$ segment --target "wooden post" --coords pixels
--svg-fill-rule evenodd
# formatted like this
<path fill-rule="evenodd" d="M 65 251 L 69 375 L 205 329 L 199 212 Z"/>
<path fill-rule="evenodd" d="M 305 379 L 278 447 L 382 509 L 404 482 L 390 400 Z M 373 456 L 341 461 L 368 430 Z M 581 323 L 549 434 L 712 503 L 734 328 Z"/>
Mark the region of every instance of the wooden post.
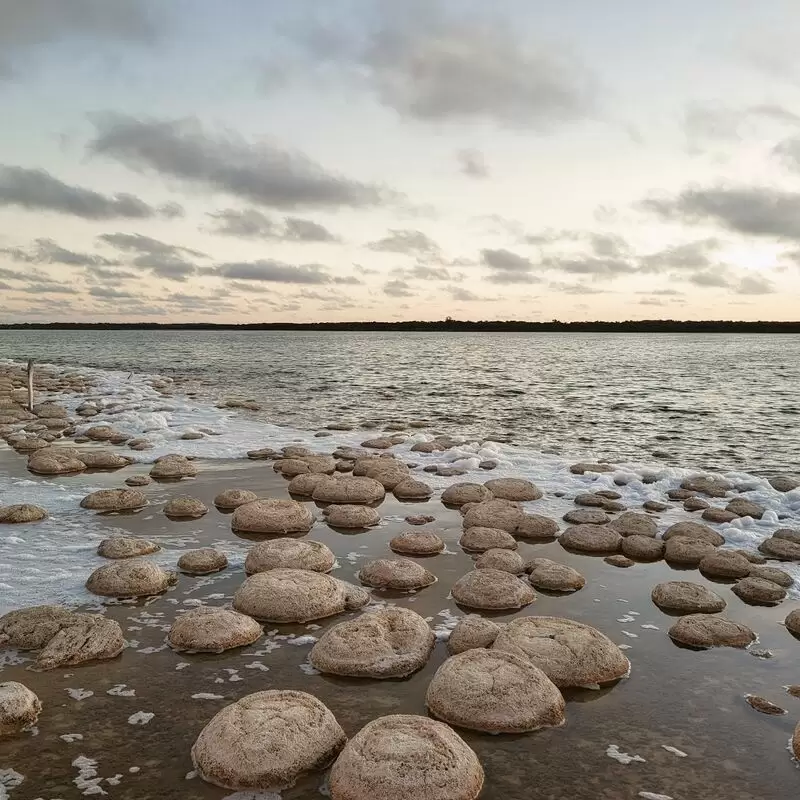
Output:
<path fill-rule="evenodd" d="M 27 363 L 27 377 L 28 399 L 28 410 L 33 413 L 34 401 L 34 360 L 30 359 Z"/>

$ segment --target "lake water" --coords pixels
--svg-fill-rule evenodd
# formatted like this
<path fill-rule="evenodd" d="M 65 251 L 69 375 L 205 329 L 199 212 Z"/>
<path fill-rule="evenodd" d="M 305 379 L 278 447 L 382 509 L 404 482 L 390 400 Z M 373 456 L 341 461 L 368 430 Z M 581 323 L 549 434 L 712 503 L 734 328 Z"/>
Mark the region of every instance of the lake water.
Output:
<path fill-rule="evenodd" d="M 261 406 L 261 420 L 306 430 L 334 422 L 379 426 L 388 421 L 424 421 L 434 429 L 469 439 L 486 439 L 518 445 L 534 452 L 725 471 L 736 470 L 765 475 L 797 470 L 800 450 L 800 335 L 649 334 L 401 333 L 210 331 L 0 331 L 0 357 L 168 375 L 210 399 L 234 395 L 255 399 Z"/>

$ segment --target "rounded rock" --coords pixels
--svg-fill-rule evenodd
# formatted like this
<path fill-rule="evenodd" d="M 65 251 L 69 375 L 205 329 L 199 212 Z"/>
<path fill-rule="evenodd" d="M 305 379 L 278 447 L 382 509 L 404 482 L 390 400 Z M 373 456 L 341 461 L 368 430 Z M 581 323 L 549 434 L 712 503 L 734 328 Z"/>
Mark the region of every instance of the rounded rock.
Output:
<path fill-rule="evenodd" d="M 742 497 L 735 497 L 727 505 L 725 510 L 737 515 L 737 517 L 750 517 L 754 519 L 761 519 L 766 511 L 765 507 L 761 505 L 748 500 Z"/>
<path fill-rule="evenodd" d="M 370 722 L 347 744 L 331 770 L 330 791 L 332 800 L 475 800 L 483 787 L 484 774 L 477 756 L 449 726 L 423 716 L 391 715 Z"/>
<path fill-rule="evenodd" d="M 105 489 L 93 492 L 82 499 L 80 505 L 83 508 L 100 512 L 115 512 L 127 510 L 136 510 L 146 506 L 148 502 L 145 494 L 138 490 L 130 488 L 126 489 Z"/>
<path fill-rule="evenodd" d="M 132 459 L 117 454 L 109 451 L 99 450 L 81 452 L 78 455 L 78 459 L 85 464 L 87 468 L 97 470 L 109 470 L 120 469 L 133 463 Z"/>
<path fill-rule="evenodd" d="M 412 500 L 427 500 L 432 496 L 433 490 L 428 484 L 410 478 L 406 478 L 394 487 L 393 493 L 397 499 L 409 501 Z"/>
<path fill-rule="evenodd" d="M 768 480 L 772 488 L 779 492 L 786 493 L 800 487 L 800 477 L 796 476 L 777 476 Z"/>
<path fill-rule="evenodd" d="M 796 609 L 788 614 L 784 623 L 787 629 L 794 635 L 800 638 L 800 609 Z"/>
<path fill-rule="evenodd" d="M 508 533 L 500 529 L 481 527 L 472 527 L 465 530 L 459 540 L 459 545 L 467 552 L 481 553 L 491 549 L 501 549 L 516 550 L 518 545 L 515 539 Z"/>
<path fill-rule="evenodd" d="M 479 503 L 493 499 L 493 493 L 482 484 L 475 483 L 463 482 L 461 483 L 455 483 L 445 489 L 441 497 L 442 503 L 449 506 L 460 507 L 468 503 Z"/>
<path fill-rule="evenodd" d="M 604 562 L 612 566 L 620 568 L 628 568 L 634 566 L 635 562 L 624 555 L 616 554 L 604 558 Z"/>
<path fill-rule="evenodd" d="M 219 572 L 228 566 L 228 560 L 225 554 L 213 548 L 201 548 L 199 549 L 186 551 L 180 557 L 177 563 L 178 568 L 181 572 L 193 575 L 206 575 Z"/>
<path fill-rule="evenodd" d="M 784 588 L 790 588 L 794 583 L 794 578 L 788 573 L 783 570 L 774 567 L 762 565 L 752 565 L 748 576 L 752 577 L 764 579 L 776 584 Z"/>
<path fill-rule="evenodd" d="M 717 547 L 725 543 L 724 537 L 712 529 L 702 524 L 691 522 L 682 522 L 671 525 L 665 532 L 662 537 L 664 541 L 668 541 L 674 537 L 683 537 L 707 542 Z"/>
<path fill-rule="evenodd" d="M 738 553 L 732 551 L 716 550 L 703 557 L 699 563 L 700 572 L 705 575 L 713 577 L 736 579 L 746 577 L 752 572 L 752 566 L 746 558 Z"/>
<path fill-rule="evenodd" d="M 47 643 L 37 657 L 37 668 L 47 670 L 65 666 L 73 666 L 99 660 L 108 660 L 119 655 L 126 646 L 121 627 L 118 622 L 100 615 L 90 614 L 74 614 L 70 624 L 62 627 Z"/>
<path fill-rule="evenodd" d="M 714 523 L 727 523 L 732 521 L 737 518 L 737 515 L 729 511 L 716 507 L 709 507 L 704 510 L 701 516 L 706 521 Z"/>
<path fill-rule="evenodd" d="M 626 511 L 609 523 L 609 527 L 617 532 L 624 537 L 627 537 L 635 535 L 640 536 L 655 537 L 659 528 L 654 518 L 648 515 L 630 511 Z"/>
<path fill-rule="evenodd" d="M 373 478 L 344 475 L 338 478 L 329 478 L 319 483 L 314 490 L 312 497 L 316 501 L 324 503 L 341 504 L 368 504 L 382 500 L 385 496 L 385 490 L 382 484 Z"/>
<path fill-rule="evenodd" d="M 310 511 L 302 504 L 293 500 L 266 499 L 249 502 L 236 508 L 231 518 L 231 527 L 234 532 L 265 534 L 273 534 L 306 533 L 312 528 L 314 520 Z"/>
<path fill-rule="evenodd" d="M 250 575 L 274 569 L 295 569 L 326 573 L 333 569 L 336 560 L 334 554 L 326 545 L 319 542 L 289 538 L 278 538 L 258 543 L 251 548 L 245 560 L 245 572 Z"/>
<path fill-rule="evenodd" d="M 624 537 L 621 543 L 622 553 L 629 558 L 635 559 L 641 561 L 656 561 L 661 559 L 664 555 L 665 545 L 663 541 L 646 536 L 638 535 Z"/>
<path fill-rule="evenodd" d="M 603 511 L 593 508 L 578 508 L 570 511 L 564 514 L 562 518 L 565 521 L 573 525 L 605 525 L 611 520 Z"/>
<path fill-rule="evenodd" d="M 240 506 L 258 499 L 258 495 L 251 490 L 235 489 L 228 489 L 216 495 L 213 502 L 216 507 L 223 510 L 234 510 Z"/>
<path fill-rule="evenodd" d="M 540 541 L 544 541 L 554 539 L 558 534 L 560 529 L 556 521 L 547 517 L 535 514 L 528 514 L 526 513 L 516 528 L 513 532 L 514 536 L 527 540 Z"/>
<path fill-rule="evenodd" d="M 681 488 L 686 490 L 703 494 L 713 497 L 725 497 L 726 493 L 733 488 L 733 484 L 725 479 L 714 476 L 696 476 L 685 479 L 681 484 Z"/>
<path fill-rule="evenodd" d="M 412 590 L 426 587 L 436 582 L 436 576 L 420 565 L 407 559 L 378 559 L 367 562 L 356 575 L 362 584 L 378 589 Z"/>
<path fill-rule="evenodd" d="M 347 530 L 353 530 L 364 529 L 378 525 L 381 520 L 379 512 L 370 506 L 362 505 L 330 505 L 323 510 L 323 515 L 328 525 L 333 528 L 339 528 Z"/>
<path fill-rule="evenodd" d="M 161 547 L 157 543 L 143 538 L 123 536 L 113 536 L 100 541 L 97 551 L 97 555 L 110 559 L 124 559 L 148 555 L 160 551 Z"/>
<path fill-rule="evenodd" d="M 152 483 L 152 479 L 147 475 L 134 475 L 125 479 L 125 485 L 132 487 L 140 487 L 148 485 Z"/>
<path fill-rule="evenodd" d="M 346 742 L 346 737 L 331 711 L 316 698 L 303 692 L 284 690 L 269 690 L 248 695 L 221 710 L 202 730 L 191 750 L 192 761 L 200 777 L 210 783 L 225 789 L 279 791 L 293 786 L 300 777 L 324 768 L 334 759 Z"/>
<path fill-rule="evenodd" d="M 537 599 L 532 587 L 508 572 L 492 569 L 482 569 L 470 572 L 460 578 L 452 587 L 451 594 L 456 603 L 464 607 L 481 610 L 510 610 L 525 607 Z"/>
<path fill-rule="evenodd" d="M 547 559 L 536 559 L 527 565 L 529 572 L 528 578 L 532 586 L 540 590 L 554 592 L 575 592 L 584 587 L 586 582 L 584 577 L 575 569 L 567 565 L 557 563 Z"/>
<path fill-rule="evenodd" d="M 563 696 L 544 672 L 525 658 L 493 648 L 492 650 L 471 649 L 449 658 L 440 666 L 430 683 L 426 695 L 426 705 L 433 715 L 453 725 L 489 733 L 521 733 L 564 724 L 565 703 Z"/>
<path fill-rule="evenodd" d="M 54 448 L 48 448 L 34 453 L 29 457 L 27 465 L 28 470 L 36 474 L 48 475 L 71 474 L 82 472 L 86 469 L 86 465 L 73 452 L 64 452 Z"/>
<path fill-rule="evenodd" d="M 99 567 L 92 572 L 86 582 L 86 587 L 90 592 L 102 596 L 123 598 L 159 595 L 176 582 L 176 574 L 163 570 L 153 563 L 139 559 L 128 559 Z"/>
<path fill-rule="evenodd" d="M 616 531 L 604 525 L 583 524 L 567 528 L 561 535 L 558 540 L 562 547 L 566 549 L 584 553 L 605 554 L 612 554 L 619 551 L 623 537 Z"/>
<path fill-rule="evenodd" d="M 501 478 L 487 481 L 484 485 L 492 494 L 497 499 L 501 499 L 518 502 L 527 501 L 533 501 L 541 498 L 544 494 L 533 483 L 525 479 L 511 478 Z"/>
<path fill-rule="evenodd" d="M 651 593 L 651 598 L 655 605 L 664 610 L 677 612 L 681 614 L 714 613 L 721 611 L 725 608 L 726 602 L 719 595 L 702 585 L 683 581 L 672 581 L 658 584 Z"/>
<path fill-rule="evenodd" d="M 0 618 L 0 646 L 12 647 L 22 650 L 37 650 L 42 648 L 61 628 L 74 622 L 74 613 L 59 606 L 46 605 L 24 608 L 9 612 Z"/>
<path fill-rule="evenodd" d="M 712 614 L 690 614 L 680 618 L 669 630 L 669 635 L 675 642 L 689 647 L 706 649 L 716 647 L 726 647 L 745 648 L 757 638 L 755 633 L 745 625 Z"/>
<path fill-rule="evenodd" d="M 166 516 L 173 519 L 197 519 L 208 513 L 208 508 L 201 500 L 188 496 L 180 496 L 170 499 L 165 505 L 163 511 Z"/>
<path fill-rule="evenodd" d="M 0 507 L 0 523 L 9 524 L 22 524 L 42 521 L 48 517 L 47 512 L 42 508 L 38 506 L 30 504 L 15 505 Z"/>
<path fill-rule="evenodd" d="M 503 530 L 509 533 L 514 533 L 523 522 L 525 514 L 521 507 L 513 501 L 501 500 L 496 499 L 478 503 L 470 506 L 464 515 L 463 526 L 465 530 L 474 527 L 494 528 Z"/>
<path fill-rule="evenodd" d="M 183 456 L 175 455 L 171 455 L 160 459 L 154 464 L 149 473 L 152 478 L 164 480 L 177 480 L 187 477 L 195 477 L 198 472 L 197 466 L 191 461 Z"/>
<path fill-rule="evenodd" d="M 683 566 L 697 567 L 705 557 L 715 552 L 715 546 L 706 541 L 677 535 L 666 542 L 664 557 L 667 562 Z"/>
<path fill-rule="evenodd" d="M 312 665 L 321 672 L 345 676 L 379 679 L 407 677 L 420 669 L 426 664 L 435 644 L 435 637 L 427 622 L 416 612 L 402 607 L 391 607 L 381 609 L 338 624 L 326 631 L 312 649 L 309 658 Z"/>
<path fill-rule="evenodd" d="M 459 621 L 449 636 L 447 644 L 448 651 L 453 655 L 475 648 L 488 648 L 492 645 L 500 631 L 501 627 L 492 621 L 475 614 L 470 614 Z"/>
<path fill-rule="evenodd" d="M 775 605 L 781 602 L 786 596 L 786 590 L 781 586 L 771 581 L 755 577 L 746 577 L 737 583 L 732 590 L 737 596 L 745 602 L 752 605 Z"/>
<path fill-rule="evenodd" d="M 12 735 L 34 724 L 37 720 L 42 707 L 38 697 L 23 684 L 11 681 L 0 683 L 0 737 Z"/>
<path fill-rule="evenodd" d="M 321 482 L 329 479 L 328 475 L 324 473 L 314 473 L 309 472 L 296 475 L 291 480 L 287 488 L 290 495 L 302 497 L 312 497 L 315 489 Z"/>
<path fill-rule="evenodd" d="M 582 687 L 613 682 L 627 675 L 630 670 L 630 663 L 618 646 L 597 629 L 579 622 L 567 619 L 543 616 L 513 619 L 500 633 L 494 643 L 493 649 L 511 653 L 527 660 L 543 671 L 558 688 Z"/>
<path fill-rule="evenodd" d="M 579 462 L 570 466 L 569 470 L 572 474 L 581 475 L 587 473 L 599 473 L 597 474 L 612 472 L 616 469 L 613 465 L 602 463 Z"/>
<path fill-rule="evenodd" d="M 442 552 L 445 548 L 445 543 L 438 535 L 427 532 L 405 532 L 391 539 L 389 543 L 390 550 L 403 555 L 418 556 L 428 556 L 435 555 Z"/>
<path fill-rule="evenodd" d="M 229 609 L 202 606 L 186 612 L 175 619 L 167 636 L 167 641 L 171 648 L 178 651 L 186 651 L 220 653 L 227 650 L 252 644 L 261 637 L 263 630 L 260 624 L 251 617 Z"/>
<path fill-rule="evenodd" d="M 498 548 L 493 548 L 483 552 L 476 560 L 475 565 L 476 569 L 494 569 L 510 573 L 514 575 L 518 575 L 522 573 L 524 568 L 524 563 L 522 558 L 517 552 L 510 550 Z"/>
<path fill-rule="evenodd" d="M 760 543 L 758 548 L 760 552 L 777 559 L 785 561 L 800 561 L 800 543 L 796 543 L 790 540 L 778 537 L 774 535 Z"/>

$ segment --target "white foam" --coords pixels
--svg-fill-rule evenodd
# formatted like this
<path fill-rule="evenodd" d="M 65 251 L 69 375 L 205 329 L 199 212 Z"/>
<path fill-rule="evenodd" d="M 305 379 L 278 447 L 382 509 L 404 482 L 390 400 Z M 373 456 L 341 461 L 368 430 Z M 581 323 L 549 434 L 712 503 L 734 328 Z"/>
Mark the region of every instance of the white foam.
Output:
<path fill-rule="evenodd" d="M 128 723 L 132 725 L 146 725 L 154 718 L 155 714 L 151 712 L 140 711 L 135 713 L 128 718 Z"/>
<path fill-rule="evenodd" d="M 636 762 L 646 763 L 645 759 L 638 755 L 632 755 L 620 751 L 619 746 L 614 744 L 611 744 L 607 746 L 606 755 L 616 760 L 620 763 L 626 765 Z"/>

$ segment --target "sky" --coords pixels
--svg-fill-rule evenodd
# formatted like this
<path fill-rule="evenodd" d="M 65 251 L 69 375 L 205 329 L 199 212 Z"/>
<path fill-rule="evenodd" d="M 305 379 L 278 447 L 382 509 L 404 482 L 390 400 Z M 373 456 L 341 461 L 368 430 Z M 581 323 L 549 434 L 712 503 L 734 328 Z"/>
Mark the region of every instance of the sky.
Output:
<path fill-rule="evenodd" d="M 632 0 L 291 0 L 0 0 L 0 322 L 274 322 L 467 319 L 581 320 L 676 319 L 800 320 L 800 9 L 795 0 L 715 0 L 650 3 Z"/>

